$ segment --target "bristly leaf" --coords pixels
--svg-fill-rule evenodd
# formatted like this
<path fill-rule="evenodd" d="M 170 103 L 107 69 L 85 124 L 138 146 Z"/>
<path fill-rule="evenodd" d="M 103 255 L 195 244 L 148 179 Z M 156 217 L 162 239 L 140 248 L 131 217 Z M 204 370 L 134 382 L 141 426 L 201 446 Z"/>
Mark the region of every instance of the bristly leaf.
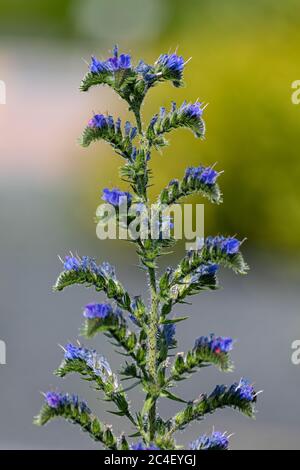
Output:
<path fill-rule="evenodd" d="M 78 401 L 77 397 L 64 395 L 61 403 L 56 407 L 51 407 L 46 403 L 42 408 L 38 416 L 35 417 L 34 424 L 41 426 L 46 424 L 51 420 L 61 417 L 74 424 L 79 425 L 82 430 L 89 433 L 89 434 L 95 441 L 100 442 L 108 449 L 117 450 L 117 440 L 110 429 L 103 424 L 93 415 L 91 413 L 88 407 L 83 403 Z"/>
<path fill-rule="evenodd" d="M 160 113 L 153 117 L 147 129 L 146 134 L 149 143 L 159 149 L 161 147 L 165 146 L 167 143 L 163 137 L 164 135 L 172 130 L 179 128 L 188 128 L 194 133 L 195 137 L 203 138 L 205 134 L 205 124 L 202 118 L 203 110 L 201 107 L 201 103 L 197 102 L 194 104 L 184 102 L 178 109 L 174 103 L 170 112 L 166 114 L 164 107 Z"/>
<path fill-rule="evenodd" d="M 171 205 L 177 202 L 181 199 L 189 195 L 198 194 L 206 198 L 213 203 L 220 204 L 222 201 L 222 195 L 219 186 L 216 182 L 216 178 L 221 174 L 209 167 L 206 168 L 201 166 L 195 168 L 191 167 L 187 169 L 184 178 L 181 180 L 172 180 L 167 187 L 164 188 L 159 197 L 160 203 L 164 205 Z"/>

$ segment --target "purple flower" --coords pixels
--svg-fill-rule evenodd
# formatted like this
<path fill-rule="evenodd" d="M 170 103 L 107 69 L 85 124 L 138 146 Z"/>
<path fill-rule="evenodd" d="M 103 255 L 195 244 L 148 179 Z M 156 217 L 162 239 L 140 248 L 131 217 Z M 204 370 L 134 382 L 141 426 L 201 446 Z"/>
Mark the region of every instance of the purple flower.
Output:
<path fill-rule="evenodd" d="M 132 127 L 130 134 L 130 139 L 132 140 L 136 137 L 137 133 L 137 129 L 136 127 Z"/>
<path fill-rule="evenodd" d="M 113 309 L 112 309 L 111 305 L 105 303 L 101 304 L 96 303 L 92 303 L 87 305 L 86 306 L 83 314 L 85 318 L 90 319 L 99 318 L 104 319 L 106 318 L 113 313 Z"/>
<path fill-rule="evenodd" d="M 60 393 L 48 391 L 45 395 L 45 400 L 49 407 L 52 408 L 57 409 L 62 403 L 62 396 Z"/>
<path fill-rule="evenodd" d="M 167 346 L 171 346 L 174 344 L 175 340 L 176 329 L 176 325 L 171 323 L 172 324 L 167 324 L 163 325 L 162 332 L 163 335 L 165 339 Z"/>
<path fill-rule="evenodd" d="M 174 53 L 175 54 L 162 54 L 158 59 L 156 63 L 159 72 L 162 72 L 164 78 L 176 81 L 180 81 L 182 78 L 184 67 L 184 61 L 183 57 L 178 55 Z"/>
<path fill-rule="evenodd" d="M 158 120 L 158 114 L 157 114 L 153 116 L 150 122 L 149 127 L 152 127 L 152 129 Z"/>
<path fill-rule="evenodd" d="M 237 238 L 231 237 L 226 238 L 222 236 L 218 236 L 214 237 L 208 237 L 205 242 L 206 247 L 215 249 L 219 250 L 225 254 L 228 255 L 233 255 L 239 252 L 239 250 L 241 243 Z"/>
<path fill-rule="evenodd" d="M 204 168 L 206 167 L 201 166 L 197 167 L 188 167 L 185 173 L 185 177 L 186 179 L 190 178 L 198 180 L 203 184 L 210 186 L 216 183 L 216 180 L 219 175 L 219 173 L 214 170 L 210 167 Z"/>
<path fill-rule="evenodd" d="M 65 352 L 64 357 L 65 359 L 70 361 L 79 359 L 80 360 L 86 361 L 90 358 L 93 353 L 93 351 L 88 350 L 88 349 L 73 345 L 73 344 L 70 343 L 65 346 Z"/>
<path fill-rule="evenodd" d="M 211 394 L 210 397 L 212 399 L 221 397 L 222 395 L 226 395 L 231 398 L 235 400 L 248 402 L 252 403 L 256 401 L 256 393 L 253 387 L 248 380 L 242 378 L 239 383 L 235 383 L 231 385 L 228 389 L 223 385 L 218 385 Z"/>
<path fill-rule="evenodd" d="M 53 409 L 57 409 L 62 406 L 72 406 L 77 408 L 82 414 L 84 412 L 90 415 L 91 411 L 87 405 L 86 401 L 80 401 L 77 395 L 72 395 L 66 394 L 50 391 L 45 394 L 45 399 L 46 403 L 49 407 Z"/>
<path fill-rule="evenodd" d="M 201 276 L 210 275 L 215 275 L 219 268 L 219 265 L 217 264 L 203 264 L 205 265 L 201 265 L 196 271 L 198 275 L 199 273 Z"/>
<path fill-rule="evenodd" d="M 215 432 L 213 432 L 211 436 L 204 435 L 200 437 L 195 441 L 191 443 L 189 447 L 190 447 L 191 450 L 228 450 L 229 442 L 229 440 L 225 433 Z"/>
<path fill-rule="evenodd" d="M 116 45 L 113 50 L 113 56 L 104 61 L 99 61 L 96 57 L 92 57 L 90 66 L 89 67 L 91 72 L 96 74 L 97 73 L 109 73 L 107 72 L 114 73 L 122 70 L 131 69 L 131 56 L 128 54 L 122 54 L 119 56 L 118 52 L 118 48 Z"/>
<path fill-rule="evenodd" d="M 97 114 L 89 121 L 88 126 L 88 127 L 102 129 L 107 127 L 108 125 L 107 118 L 102 114 Z"/>
<path fill-rule="evenodd" d="M 80 262 L 76 257 L 70 256 L 66 256 L 65 259 L 64 265 L 64 269 L 68 271 L 73 270 L 77 271 L 80 267 Z"/>
<path fill-rule="evenodd" d="M 150 444 L 147 448 L 146 446 L 143 442 L 139 441 L 138 443 L 134 444 L 131 445 L 130 449 L 133 450 L 159 450 L 159 448 L 153 444 Z"/>
<path fill-rule="evenodd" d="M 199 178 L 202 184 L 211 185 L 215 184 L 217 178 L 219 174 L 219 173 L 211 168 L 208 168 L 210 167 L 204 169 Z"/>
<path fill-rule="evenodd" d="M 232 385 L 229 390 L 229 393 L 235 396 L 241 400 L 244 400 L 248 402 L 252 402 L 256 399 L 256 394 L 254 388 L 249 381 L 243 378 L 241 378 L 240 382 Z"/>
<path fill-rule="evenodd" d="M 105 62 L 105 66 L 112 72 L 117 72 L 121 70 L 131 69 L 131 56 L 128 54 L 122 54 L 118 57 L 118 52 L 116 48 L 115 48 L 114 52 L 114 56 L 110 58 Z"/>
<path fill-rule="evenodd" d="M 99 74 L 104 72 L 108 72 L 108 69 L 106 63 L 104 62 L 99 61 L 96 57 L 92 56 L 91 61 L 89 68 L 92 73 Z"/>
<path fill-rule="evenodd" d="M 194 349 L 197 350 L 202 348 L 206 348 L 212 351 L 213 353 L 218 354 L 222 353 L 226 354 L 230 352 L 232 350 L 233 346 L 233 341 L 231 338 L 227 337 L 217 337 L 213 334 L 212 334 L 208 337 L 206 337 L 202 336 L 197 339 L 196 338 Z"/>
<path fill-rule="evenodd" d="M 240 246 L 241 242 L 235 238 L 231 237 L 224 240 L 221 245 L 223 251 L 230 255 L 238 253 Z"/>
<path fill-rule="evenodd" d="M 183 114 L 192 119 L 198 120 L 202 117 L 203 113 L 203 109 L 201 107 L 202 103 L 196 102 L 193 104 L 183 104 L 180 110 Z"/>
<path fill-rule="evenodd" d="M 102 199 L 112 205 L 116 207 L 120 205 L 121 203 L 126 202 L 130 205 L 132 198 L 131 194 L 127 192 L 123 192 L 116 188 L 115 188 L 111 190 L 107 188 L 103 189 L 103 194 Z"/>

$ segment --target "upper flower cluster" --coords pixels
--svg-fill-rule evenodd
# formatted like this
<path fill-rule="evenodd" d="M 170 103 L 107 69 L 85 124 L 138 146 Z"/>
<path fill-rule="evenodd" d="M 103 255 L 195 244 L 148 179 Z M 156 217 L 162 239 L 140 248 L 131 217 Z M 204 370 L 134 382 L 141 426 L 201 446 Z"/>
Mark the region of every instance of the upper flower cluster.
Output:
<path fill-rule="evenodd" d="M 96 57 L 92 57 L 90 68 L 91 73 L 99 73 L 97 74 L 106 73 L 112 73 L 132 68 L 131 67 L 131 56 L 128 54 L 121 54 L 119 55 L 117 46 L 116 45 L 113 52 L 113 56 L 104 61 L 99 61 Z"/>

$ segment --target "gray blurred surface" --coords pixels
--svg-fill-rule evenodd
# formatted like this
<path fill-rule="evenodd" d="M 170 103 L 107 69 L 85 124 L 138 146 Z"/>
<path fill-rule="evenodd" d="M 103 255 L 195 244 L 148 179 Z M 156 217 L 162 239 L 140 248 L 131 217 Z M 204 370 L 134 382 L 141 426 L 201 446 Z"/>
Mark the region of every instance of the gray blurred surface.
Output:
<path fill-rule="evenodd" d="M 32 426 L 32 419 L 39 409 L 43 400 L 38 391 L 46 391 L 50 386 L 77 393 L 88 399 L 90 405 L 105 422 L 112 422 L 116 431 L 129 428 L 120 426 L 121 420 L 103 412 L 111 407 L 97 398 L 93 391 L 76 376 L 62 380 L 53 376 L 52 372 L 61 361 L 62 353 L 58 345 L 75 340 L 82 320 L 81 312 L 85 303 L 102 298 L 91 290 L 72 288 L 61 294 L 51 292 L 51 287 L 61 267 L 56 255 L 63 255 L 70 249 L 81 254 L 96 255 L 99 261 L 106 259 L 116 265 L 120 278 L 132 294 L 145 293 L 144 277 L 135 266 L 134 252 L 119 242 L 98 242 L 96 238 L 91 214 L 86 214 L 80 222 L 73 205 L 75 193 L 68 193 L 68 188 L 8 188 L 3 181 L 0 196 L 1 232 L 0 251 L 0 338 L 7 343 L 7 366 L 0 366 L 0 448 L 5 449 L 73 449 L 98 447 L 77 429 L 62 421 L 53 422 L 43 429 Z M 228 384 L 242 376 L 250 377 L 264 393 L 259 398 L 257 419 L 252 421 L 231 410 L 216 413 L 205 421 L 188 428 L 187 432 L 178 436 L 178 441 L 187 442 L 203 432 L 211 431 L 212 427 L 235 434 L 231 440 L 233 449 L 299 449 L 300 415 L 299 395 L 300 385 L 300 368 L 291 364 L 291 342 L 300 337 L 299 302 L 299 271 L 269 256 L 248 255 L 252 270 L 247 277 L 238 277 L 224 271 L 221 276 L 224 289 L 214 293 L 201 295 L 193 299 L 193 305 L 176 309 L 176 314 L 190 314 L 190 319 L 178 327 L 179 350 L 184 350 L 193 344 L 194 337 L 212 332 L 238 338 L 233 355 L 236 366 L 234 373 L 224 375 L 212 369 L 199 372 L 177 389 L 184 398 L 194 398 L 201 392 L 209 391 L 218 383 Z M 99 336 L 91 344 L 109 358 L 113 367 L 118 368 L 122 357 L 114 353 L 105 337 Z M 164 400 L 163 415 L 167 416 L 178 409 L 178 405 Z M 141 403 L 142 394 L 129 391 L 133 404 Z M 172 261 L 179 257 L 179 251 Z"/>

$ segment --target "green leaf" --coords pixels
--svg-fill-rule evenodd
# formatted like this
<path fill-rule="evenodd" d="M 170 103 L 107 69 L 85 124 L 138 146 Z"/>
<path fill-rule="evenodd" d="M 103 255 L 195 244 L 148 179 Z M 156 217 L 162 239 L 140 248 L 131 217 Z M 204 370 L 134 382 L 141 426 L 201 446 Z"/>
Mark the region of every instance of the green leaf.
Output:
<path fill-rule="evenodd" d="M 160 393 L 160 396 L 167 398 L 171 400 L 183 403 L 187 403 L 186 400 L 184 400 L 167 390 L 163 389 Z"/>

